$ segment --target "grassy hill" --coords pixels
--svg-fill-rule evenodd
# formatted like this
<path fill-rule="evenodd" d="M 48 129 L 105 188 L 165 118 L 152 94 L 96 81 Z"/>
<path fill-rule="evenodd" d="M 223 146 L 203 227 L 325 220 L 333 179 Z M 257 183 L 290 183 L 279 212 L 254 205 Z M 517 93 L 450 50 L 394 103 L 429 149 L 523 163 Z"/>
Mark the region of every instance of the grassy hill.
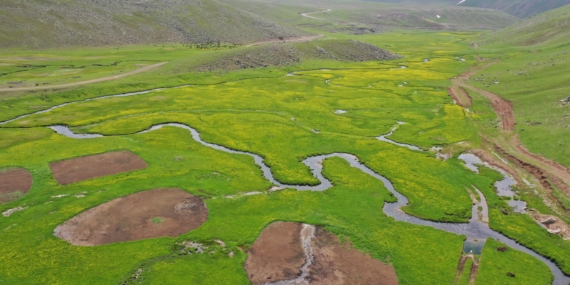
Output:
<path fill-rule="evenodd" d="M 566 6 L 540 14 L 525 20 L 496 33 L 491 35 L 487 42 L 494 43 L 508 43 L 525 46 L 541 44 L 551 44 L 557 42 L 561 44 L 569 42 L 570 36 L 570 6 Z"/>
<path fill-rule="evenodd" d="M 495 93 L 513 102 L 517 125 L 516 130 L 524 144 L 532 152 L 541 154 L 570 167 L 570 142 L 567 138 L 570 134 L 570 103 L 567 99 L 570 95 L 570 87 L 568 83 L 568 71 L 570 67 L 570 6 L 566 6 L 524 20 L 508 28 L 485 37 L 479 42 L 479 52 L 482 57 L 491 57 L 500 58 L 497 64 L 471 78 L 475 85 Z"/>
<path fill-rule="evenodd" d="M 522 18 L 531 16 L 563 6 L 570 4 L 570 0 L 467 0 L 459 5 L 466 6 L 488 8 L 499 10 Z M 460 1 L 452 1 L 456 3 Z"/>
<path fill-rule="evenodd" d="M 27 1 L 5 0 L 0 2 L 0 48 L 22 47 L 31 48 L 47 48 L 69 46 L 94 46 L 136 44 L 147 44 L 171 42 L 186 43 L 214 43 L 219 42 L 240 44 L 281 37 L 290 37 L 304 34 L 296 29 L 284 27 L 252 14 L 213 0 L 164 0 L 160 1 L 144 0 L 126 0 L 122 1 L 102 0 L 33 0 Z"/>
<path fill-rule="evenodd" d="M 448 3 L 439 1 L 431 1 L 429 5 L 418 5 L 412 2 L 392 1 L 401 3 L 383 3 L 367 1 L 347 0 L 336 0 L 332 1 L 316 0 L 307 1 L 293 0 L 221 0 L 230 5 L 267 17 L 274 21 L 292 24 L 311 30 L 335 33 L 347 33 L 357 35 L 384 32 L 388 30 L 401 29 L 454 30 L 492 30 L 504 28 L 518 21 L 516 17 L 500 11 L 478 8 L 453 6 Z M 330 8 L 331 12 L 312 14 L 317 19 L 304 17 L 300 13 L 318 11 Z"/>
<path fill-rule="evenodd" d="M 381 0 L 369 0 L 367 1 L 393 3 L 416 4 L 433 4 L 456 5 L 467 7 L 473 7 L 493 9 L 501 11 L 521 18 L 525 18 L 531 16 L 547 11 L 558 8 L 562 6 L 570 4 L 570 0 L 464 0 L 466 1 L 458 0 Z"/>

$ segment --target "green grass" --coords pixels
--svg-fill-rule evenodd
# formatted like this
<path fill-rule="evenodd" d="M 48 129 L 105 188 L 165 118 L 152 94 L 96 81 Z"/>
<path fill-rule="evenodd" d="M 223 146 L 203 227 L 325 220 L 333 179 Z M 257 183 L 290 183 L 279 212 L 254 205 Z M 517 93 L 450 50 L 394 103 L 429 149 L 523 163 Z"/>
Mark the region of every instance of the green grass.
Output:
<path fill-rule="evenodd" d="M 446 48 L 442 43 L 435 54 L 425 54 L 387 62 L 342 63 L 330 61 L 325 66 L 331 70 L 310 68 L 319 61 L 306 63 L 311 70 L 297 72 L 295 77 L 282 76 L 274 78 L 257 78 L 211 85 L 202 85 L 158 91 L 146 95 L 107 99 L 74 104 L 43 114 L 36 115 L 6 125 L 17 127 L 27 127 L 57 124 L 80 126 L 82 131 L 109 134 L 127 134 L 143 130 L 154 124 L 169 122 L 185 123 L 201 131 L 205 140 L 232 148 L 263 155 L 279 180 L 288 183 L 314 184 L 318 182 L 300 161 L 306 157 L 320 153 L 343 152 L 354 153 L 377 171 L 390 177 L 396 185 L 412 202 L 406 211 L 426 219 L 456 222 L 467 220 L 471 216 L 469 196 L 462 185 L 467 184 L 469 173 L 457 161 L 442 163 L 429 156 L 377 141 L 374 137 L 386 133 L 399 121 L 406 122 L 394 136 L 395 140 L 419 145 L 427 149 L 433 145 L 447 145 L 467 140 L 476 141 L 477 136 L 467 115 L 460 107 L 451 105 L 445 88 L 449 78 L 469 65 L 449 55 L 438 55 Z M 447 43 L 448 49 L 459 48 L 464 42 Z M 456 36 L 444 34 L 435 38 L 442 41 Z M 406 39 L 421 42 L 422 33 Z M 349 110 L 346 115 L 338 115 L 333 112 L 338 109 Z M 411 159 L 420 162 L 413 165 L 407 164 Z M 432 58 L 429 63 L 422 62 L 425 57 Z M 266 73 L 278 72 L 270 69 Z M 330 78 L 330 85 L 324 82 Z"/>
<path fill-rule="evenodd" d="M 482 256 L 478 275 L 475 284 L 525 284 L 552 284 L 552 274 L 546 269 L 546 265 L 538 260 L 508 247 L 504 253 L 496 249 L 505 245 L 492 239 L 488 239 L 485 245 Z M 507 275 L 509 273 L 513 273 L 514 277 Z"/>
<path fill-rule="evenodd" d="M 473 260 L 469 258 L 465 261 L 464 268 L 456 283 L 453 284 L 463 285 L 467 285 L 469 284 L 470 276 L 470 271 L 473 264 Z"/>
<path fill-rule="evenodd" d="M 483 44 L 479 49 L 482 57 L 500 58 L 499 62 L 471 78 L 471 83 L 478 87 L 488 90 L 504 98 L 513 102 L 516 122 L 516 131 L 520 136 L 522 142 L 531 152 L 539 154 L 558 162 L 566 166 L 570 166 L 570 146 L 567 139 L 570 123 L 570 105 L 558 102 L 570 96 L 570 87 L 568 87 L 566 74 L 570 64 L 570 55 L 568 51 L 568 37 L 564 35 L 569 31 L 561 24 L 570 19 L 570 7 L 566 6 L 526 20 L 505 30 L 477 40 Z M 493 83 L 498 80 L 498 84 Z"/>
<path fill-rule="evenodd" d="M 20 206 L 27 209 L 0 220 L 0 283 L 17 284 L 57 283 L 66 284 L 88 283 L 111 284 L 130 278 L 142 267 L 142 282 L 171 284 L 190 280 L 207 284 L 247 284 L 246 274 L 242 267 L 246 255 L 237 248 L 251 245 L 266 226 L 274 221 L 291 221 L 315 224 L 351 241 L 356 248 L 394 266 L 401 284 L 449 284 L 453 282 L 465 237 L 396 221 L 383 215 L 382 206 L 395 198 L 379 182 L 337 158 L 324 161 L 324 173 L 335 185 L 325 192 L 299 192 L 290 189 L 272 193 L 228 199 L 223 196 L 271 188 L 250 156 L 229 154 L 202 146 L 193 140 L 186 130 L 169 127 L 143 134 L 132 134 L 158 123 L 178 122 L 187 124 L 199 130 L 206 141 L 262 155 L 278 179 L 283 182 L 307 184 L 318 183 L 301 160 L 311 155 L 338 152 L 353 153 L 370 168 L 387 177 L 411 202 L 403 211 L 425 219 L 463 223 L 471 217 L 471 200 L 465 188 L 474 185 L 485 193 L 491 207 L 491 226 L 558 260 L 567 271 L 567 243 L 548 236 L 544 230 L 522 215 L 497 216 L 496 209 L 506 203 L 494 195 L 492 183 L 501 176 L 489 170 L 476 174 L 465 168 L 457 158 L 440 161 L 431 152 L 418 152 L 379 141 L 375 137 L 386 133 L 400 121 L 405 121 L 391 138 L 397 141 L 414 144 L 427 149 L 434 145 L 462 147 L 456 143 L 466 141 L 475 147 L 481 143 L 477 131 L 480 125 L 494 126 L 490 108 L 479 98 L 470 114 L 452 103 L 446 91 L 450 78 L 463 72 L 475 62 L 475 51 L 467 48 L 475 33 L 402 32 L 397 34 L 369 35 L 358 39 L 404 55 L 400 60 L 354 63 L 325 60 L 306 60 L 295 66 L 249 70 L 225 73 L 189 73 L 193 66 L 214 59 L 227 51 L 188 51 L 182 47 L 140 49 L 148 55 L 122 54 L 123 59 L 138 60 L 154 54 L 172 62 L 154 71 L 114 81 L 55 92 L 49 96 L 48 105 L 104 95 L 162 86 L 195 85 L 156 91 L 143 95 L 74 103 L 55 110 L 15 121 L 0 128 L 0 168 L 20 166 L 30 170 L 35 178 L 30 194 L 0 206 L 0 212 Z M 175 238 L 169 237 L 92 247 L 75 247 L 53 236 L 53 228 L 86 210 L 118 197 L 160 187 L 177 187 L 204 198 L 209 211 L 208 221 L 197 229 Z M 91 154 L 126 149 L 140 155 L 149 165 L 148 169 L 99 178 L 64 186 L 57 184 L 48 168 L 50 162 Z M 0 115 L 4 120 L 27 113 L 40 97 L 33 94 L 10 94 L 3 98 L 4 108 Z M 223 240 L 236 255 L 231 259 L 224 250 L 202 255 L 180 255 L 176 243 L 190 240 L 212 245 L 215 239 Z M 79 132 L 97 132 L 116 136 L 85 140 L 68 139 L 42 126 L 64 123 Z M 503 273 L 491 270 L 485 275 L 493 278 Z M 501 266 L 509 262 L 499 257 L 495 261 Z M 549 274 L 547 269 L 533 265 L 539 272 Z M 81 50 L 67 52 L 80 58 Z M 346 114 L 334 114 L 339 109 L 348 110 Z M 338 40 L 348 39 L 348 35 L 337 35 Z M 294 77 L 285 76 L 288 72 L 296 72 Z M 527 234 L 532 241 L 521 240 Z M 68 194 L 60 199 L 51 196 Z"/>

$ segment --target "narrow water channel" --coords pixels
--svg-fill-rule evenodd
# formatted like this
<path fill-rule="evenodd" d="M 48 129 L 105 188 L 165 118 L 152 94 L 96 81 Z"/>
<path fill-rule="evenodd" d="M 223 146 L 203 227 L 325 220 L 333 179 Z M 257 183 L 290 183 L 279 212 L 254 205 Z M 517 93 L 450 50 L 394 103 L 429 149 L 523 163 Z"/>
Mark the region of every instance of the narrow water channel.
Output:
<path fill-rule="evenodd" d="M 0 122 L 0 125 L 8 124 L 9 123 L 21 119 L 34 115 L 39 114 L 46 113 L 56 109 L 64 107 L 68 105 L 82 102 L 86 102 L 91 101 L 103 99 L 119 97 L 127 97 L 137 95 L 145 94 L 156 91 L 162 90 L 165 88 L 159 88 L 143 91 L 126 93 L 111 95 L 92 98 L 71 102 L 53 106 L 53 107 L 28 114 L 22 115 L 12 119 Z M 178 88 L 177 86 L 173 88 Z"/>
<path fill-rule="evenodd" d="M 408 144 L 402 143 L 397 142 L 387 138 L 389 136 L 390 136 L 397 130 L 398 126 L 404 124 L 404 122 L 398 122 L 398 125 L 394 126 L 389 133 L 376 137 L 378 140 L 390 143 L 398 146 L 407 148 L 411 150 L 418 151 L 424 151 L 424 150 L 416 146 Z"/>
<path fill-rule="evenodd" d="M 255 164 L 259 166 L 262 170 L 264 177 L 272 183 L 280 187 L 300 190 L 321 191 L 327 190 L 333 186 L 331 182 L 322 175 L 322 164 L 325 159 L 339 157 L 344 159 L 353 167 L 357 168 L 381 181 L 384 185 L 398 200 L 393 203 L 385 203 L 383 210 L 385 214 L 399 221 L 422 226 L 427 226 L 460 235 L 465 235 L 470 240 L 483 240 L 487 238 L 493 238 L 515 249 L 531 255 L 539 259 L 550 268 L 554 277 L 553 285 L 569 285 L 570 277 L 565 275 L 552 261 L 521 245 L 515 241 L 489 228 L 488 224 L 479 220 L 479 215 L 486 216 L 477 210 L 480 205 L 485 211 L 487 204 L 483 194 L 475 188 L 481 198 L 479 202 L 474 204 L 472 210 L 472 217 L 469 223 L 444 223 L 425 220 L 406 214 L 400 208 L 409 204 L 408 199 L 396 190 L 393 184 L 385 177 L 375 172 L 360 162 L 355 155 L 344 153 L 335 153 L 310 157 L 302 162 L 311 169 L 313 174 L 321 183 L 316 186 L 288 185 L 281 183 L 275 179 L 270 169 L 264 162 L 262 157 L 256 154 L 234 150 L 218 145 L 206 142 L 202 140 L 198 131 L 186 125 L 178 123 L 167 123 L 153 126 L 149 129 L 136 133 L 139 134 L 146 133 L 166 127 L 176 127 L 188 130 L 194 140 L 205 146 L 230 153 L 248 155 L 254 158 Z M 86 139 L 95 138 L 92 136 L 79 136 L 75 134 L 66 126 L 52 126 L 51 129 L 56 128 L 57 132 L 68 137 L 78 139 Z"/>
<path fill-rule="evenodd" d="M 525 201 L 516 200 L 513 198 L 517 195 L 512 188 L 516 183 L 515 179 L 503 170 L 497 167 L 494 167 L 483 161 L 478 157 L 473 154 L 469 153 L 462 153 L 458 158 L 463 161 L 468 168 L 477 173 L 479 170 L 478 166 L 484 166 L 492 169 L 502 173 L 503 179 L 494 183 L 497 190 L 497 194 L 502 197 L 509 197 L 508 205 L 512 208 L 514 212 L 520 213 L 524 213 L 527 205 Z"/>

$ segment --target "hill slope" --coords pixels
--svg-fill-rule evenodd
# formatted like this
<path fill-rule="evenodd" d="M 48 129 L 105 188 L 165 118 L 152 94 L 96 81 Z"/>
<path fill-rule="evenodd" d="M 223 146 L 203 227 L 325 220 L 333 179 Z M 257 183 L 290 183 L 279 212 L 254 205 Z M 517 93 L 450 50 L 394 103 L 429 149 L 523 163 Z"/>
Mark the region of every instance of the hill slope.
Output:
<path fill-rule="evenodd" d="M 39 48 L 47 48 L 67 46 L 92 46 L 175 42 L 192 43 L 206 43 L 221 42 L 242 44 L 272 38 L 298 36 L 304 33 L 294 29 L 281 26 L 249 13 L 212 0 L 124 0 L 120 1 L 108 0 L 33 0 L 27 1 L 5 0 L 0 2 L 0 48 L 16 47 Z"/>
<path fill-rule="evenodd" d="M 496 64 L 471 77 L 472 84 L 495 94 L 513 103 L 516 126 L 515 130 L 523 143 L 530 151 L 570 167 L 570 119 L 570 87 L 568 83 L 568 72 L 570 68 L 570 6 L 565 6 L 524 20 L 510 27 L 483 38 L 478 51 L 483 58 L 499 58 Z M 566 208 L 570 210 L 570 200 L 566 199 Z"/>
<path fill-rule="evenodd" d="M 524 20 L 505 29 L 492 34 L 485 43 L 497 43 L 502 42 L 519 45 L 526 46 L 541 44 L 547 44 L 559 42 L 562 44 L 568 43 L 570 38 L 570 5 L 550 11 L 538 15 Z"/>
<path fill-rule="evenodd" d="M 566 5 L 570 4 L 570 0 L 463 0 L 403 0 L 366 0 L 376 2 L 397 3 L 420 4 L 436 4 L 457 5 L 461 6 L 494 9 L 522 18 L 528 17 Z"/>
<path fill-rule="evenodd" d="M 522 18 L 531 16 L 563 6 L 570 4 L 570 0 L 467 0 L 459 5 L 464 6 L 468 6 L 475 7 L 496 9 Z"/>
<path fill-rule="evenodd" d="M 492 30 L 504 28 L 518 21 L 516 17 L 500 11 L 451 5 L 447 2 L 433 0 L 424 5 L 418 5 L 418 1 L 369 1 L 346 0 L 340 1 L 312 0 L 308 1 L 292 0 L 220 0 L 230 5 L 257 14 L 262 15 L 282 24 L 292 24 L 327 32 L 343 32 L 353 34 L 363 34 L 381 32 L 393 29 L 405 28 L 435 30 Z M 311 19 L 301 13 L 323 11 L 319 13 L 311 14 Z"/>

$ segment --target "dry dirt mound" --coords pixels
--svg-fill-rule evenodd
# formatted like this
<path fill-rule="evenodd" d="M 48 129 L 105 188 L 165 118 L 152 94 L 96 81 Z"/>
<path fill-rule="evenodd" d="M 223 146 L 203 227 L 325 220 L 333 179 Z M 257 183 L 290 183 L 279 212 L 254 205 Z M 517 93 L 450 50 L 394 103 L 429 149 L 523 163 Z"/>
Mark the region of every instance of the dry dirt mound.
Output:
<path fill-rule="evenodd" d="M 59 226 L 54 231 L 54 235 L 63 239 L 74 245 L 83 246 L 91 246 L 169 236 L 177 236 L 197 228 L 207 220 L 208 211 L 205 204 L 200 198 L 180 189 L 155 189 L 122 197 L 88 210 Z"/>
<path fill-rule="evenodd" d="M 148 166 L 144 160 L 134 153 L 127 151 L 118 151 L 82 157 L 51 163 L 50 167 L 56 180 L 63 185 L 69 184 L 94 178 L 126 172 L 143 169 Z"/>
<path fill-rule="evenodd" d="M 21 195 L 28 193 L 32 185 L 32 176 L 30 172 L 22 168 L 14 168 L 16 169 L 0 170 L 0 203 L 8 202 L 17 198 Z"/>
<path fill-rule="evenodd" d="M 566 240 L 570 240 L 570 227 L 566 224 L 562 220 L 555 216 L 541 214 L 535 211 L 530 214 L 536 221 L 540 223 L 546 227 L 549 233 L 554 234 L 558 234 Z"/>
<path fill-rule="evenodd" d="M 370 257 L 351 247 L 350 243 L 341 244 L 336 236 L 320 228 L 303 224 L 278 222 L 271 225 L 263 231 L 248 253 L 248 258 L 245 264 L 245 268 L 248 273 L 248 277 L 253 284 L 317 284 L 321 285 L 342 284 L 399 284 L 394 268 Z"/>
<path fill-rule="evenodd" d="M 313 242 L 314 251 L 313 262 L 309 269 L 309 276 L 310 284 L 320 285 L 363 284 L 378 285 L 399 284 L 395 270 L 392 266 L 385 264 L 378 260 L 374 259 L 351 247 L 350 243 L 341 244 L 338 237 L 318 227 Z"/>
<path fill-rule="evenodd" d="M 302 225 L 297 223 L 285 222 L 278 222 L 270 225 L 264 230 L 249 251 L 245 266 L 249 279 L 254 285 L 283 280 L 288 280 L 293 279 L 301 274 L 301 267 L 306 262 L 306 258 L 302 248 L 301 239 L 299 233 L 301 229 Z"/>
<path fill-rule="evenodd" d="M 401 58 L 401 56 L 373 45 L 355 40 L 325 40 L 321 41 L 296 43 L 290 39 L 284 39 L 283 43 L 278 44 L 257 46 L 244 50 L 242 49 L 229 51 L 224 55 L 211 61 L 201 62 L 190 68 L 199 72 L 230 71 L 243 69 L 264 68 L 274 66 L 290 66 L 298 64 L 303 60 L 314 59 L 318 59 L 335 60 L 347 62 L 375 61 L 382 60 L 391 60 Z M 305 38 L 298 38 L 310 40 L 314 38 L 309 37 Z"/>

